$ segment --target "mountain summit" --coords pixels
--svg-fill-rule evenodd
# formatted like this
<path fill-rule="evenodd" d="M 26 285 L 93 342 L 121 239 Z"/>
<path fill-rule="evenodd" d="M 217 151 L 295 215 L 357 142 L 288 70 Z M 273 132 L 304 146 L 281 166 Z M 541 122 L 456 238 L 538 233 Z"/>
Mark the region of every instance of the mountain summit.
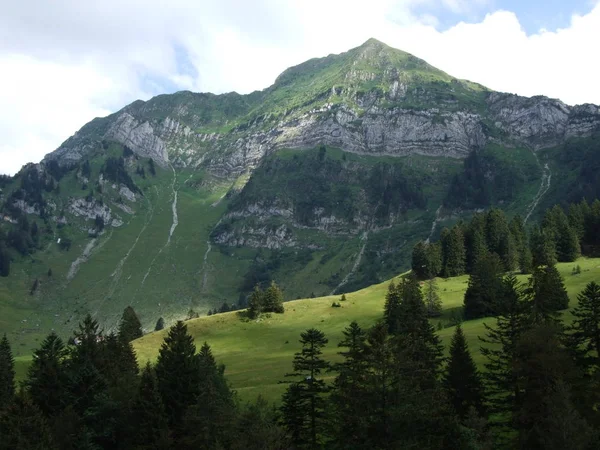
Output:
<path fill-rule="evenodd" d="M 134 102 L 112 115 L 89 122 L 39 164 L 26 165 L 15 178 L 0 179 L 0 273 L 11 273 L 0 286 L 0 322 L 29 343 L 52 328 L 67 330 L 87 311 L 101 319 L 107 330 L 117 323 L 125 306 L 133 305 L 147 330 L 161 317 L 167 321 L 244 303 L 256 284 L 266 286 L 273 279 L 285 289 L 287 298 L 344 292 L 384 280 L 407 268 L 412 247 L 419 240 L 434 239 L 445 225 L 492 205 L 534 221 L 542 208 L 558 202 L 600 197 L 599 154 L 600 111 L 596 105 L 571 106 L 543 97 L 526 98 L 492 91 L 472 82 L 456 79 L 413 56 L 372 39 L 344 53 L 310 60 L 285 70 L 270 87 L 247 95 L 182 92 Z"/>

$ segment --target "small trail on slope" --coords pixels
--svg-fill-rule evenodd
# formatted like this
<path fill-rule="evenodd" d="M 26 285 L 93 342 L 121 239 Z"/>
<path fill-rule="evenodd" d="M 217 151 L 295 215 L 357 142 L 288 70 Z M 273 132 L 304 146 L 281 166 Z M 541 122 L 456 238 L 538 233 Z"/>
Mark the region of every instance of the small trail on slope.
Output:
<path fill-rule="evenodd" d="M 443 205 L 441 204 L 436 211 L 436 215 L 434 220 L 432 224 L 431 230 L 429 235 L 425 242 L 426 244 L 430 243 L 431 239 L 432 239 L 436 229 L 437 225 L 441 220 L 441 215 L 442 207 Z"/>
<path fill-rule="evenodd" d="M 527 215 L 524 220 L 524 224 L 526 224 L 531 215 L 537 206 L 539 202 L 549 189 L 551 185 L 551 172 L 548 163 L 545 163 L 542 169 L 542 178 L 539 189 L 532 201 L 528 209 Z M 534 151 L 533 154 L 540 167 L 541 165 L 537 156 Z"/>
<path fill-rule="evenodd" d="M 334 295 L 342 287 L 347 284 L 351 277 L 354 275 L 360 264 L 367 244 L 369 231 L 364 231 L 360 239 L 363 242 L 353 266 L 350 271 L 338 285 L 333 289 L 329 295 Z"/>
<path fill-rule="evenodd" d="M 205 292 L 206 284 L 207 286 L 208 266 L 208 256 L 212 249 L 212 246 L 210 240 L 210 233 L 207 242 L 206 240 L 207 245 L 207 249 L 204 255 L 202 268 L 201 270 L 203 274 L 201 292 Z M 217 228 L 221 223 L 223 219 L 221 218 L 216 224 L 213 228 L 213 230 Z"/>
<path fill-rule="evenodd" d="M 171 206 L 173 215 L 172 224 L 169 231 L 168 237 L 166 242 L 160 249 L 151 262 L 145 275 L 144 275 L 140 288 L 144 285 L 146 280 L 150 273 L 156 260 L 162 253 L 166 247 L 170 244 L 172 236 L 175 230 L 178 225 L 177 202 L 178 198 L 178 191 L 175 187 L 177 179 L 177 175 L 175 170 L 172 164 L 169 164 L 173 172 L 173 181 L 171 186 L 173 197 L 173 201 Z"/>
<path fill-rule="evenodd" d="M 109 288 L 108 298 L 113 295 L 122 275 L 122 269 L 129 256 L 136 246 L 141 236 L 144 232 L 151 221 L 153 217 L 154 211 L 154 207 L 149 199 L 147 199 L 149 209 L 146 214 L 146 218 L 144 224 L 142 228 L 138 234 L 134 242 L 125 255 L 119 262 L 111 275 L 113 279 Z"/>
<path fill-rule="evenodd" d="M 97 238 L 93 238 L 86 246 L 81 254 L 71 265 L 67 275 L 67 281 L 71 281 L 75 276 L 79 269 L 79 266 L 87 261 L 89 258 L 97 240 Z"/>
<path fill-rule="evenodd" d="M 173 177 L 172 190 L 173 196 L 172 209 L 173 219 L 168 238 L 166 246 L 170 243 L 172 236 L 178 224 L 177 205 L 178 195 L 178 191 L 175 186 L 177 179 L 177 175 L 175 170 L 172 164 L 169 164 L 173 172 Z"/>

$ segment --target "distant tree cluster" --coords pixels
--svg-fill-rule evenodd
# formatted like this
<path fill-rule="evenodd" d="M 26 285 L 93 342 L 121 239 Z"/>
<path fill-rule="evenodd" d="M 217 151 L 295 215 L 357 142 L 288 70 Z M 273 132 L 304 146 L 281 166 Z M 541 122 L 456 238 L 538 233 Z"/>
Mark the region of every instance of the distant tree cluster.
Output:
<path fill-rule="evenodd" d="M 102 173 L 106 179 L 118 184 L 123 184 L 129 188 L 133 192 L 141 193 L 141 192 L 130 176 L 125 167 L 123 157 L 115 158 L 117 157 L 108 157 L 101 170 Z"/>
<path fill-rule="evenodd" d="M 523 273 L 530 273 L 535 267 L 563 262 L 573 262 L 582 254 L 592 257 L 600 253 L 600 201 L 596 200 L 590 205 L 585 201 L 569 205 L 568 215 L 559 205 L 547 210 L 540 224 L 531 227 L 528 234 L 521 218 L 517 215 L 509 221 L 501 210 L 493 208 L 484 213 L 478 213 L 467 223 L 459 222 L 450 229 L 445 228 L 442 232 L 439 242 L 434 243 L 418 242 L 413 249 L 412 258 L 412 270 L 420 279 L 428 279 L 437 276 L 448 277 L 474 273 L 477 265 L 477 261 L 489 254 L 495 254 L 499 259 L 502 271 L 511 271 L 519 269 Z"/>
<path fill-rule="evenodd" d="M 497 204 L 501 202 L 511 202 L 530 179 L 527 174 L 536 172 L 536 168 L 523 161 L 518 165 L 509 162 L 500 157 L 491 149 L 473 151 L 464 159 L 462 171 L 455 175 L 451 181 L 447 196 L 444 201 L 444 205 L 450 208 L 460 208 L 469 209 L 486 208 L 493 204 Z"/>
<path fill-rule="evenodd" d="M 284 313 L 283 299 L 283 293 L 273 280 L 267 289 L 263 290 L 258 286 L 256 286 L 250 297 L 248 304 L 248 314 L 250 318 L 255 318 L 259 317 L 261 313 Z"/>

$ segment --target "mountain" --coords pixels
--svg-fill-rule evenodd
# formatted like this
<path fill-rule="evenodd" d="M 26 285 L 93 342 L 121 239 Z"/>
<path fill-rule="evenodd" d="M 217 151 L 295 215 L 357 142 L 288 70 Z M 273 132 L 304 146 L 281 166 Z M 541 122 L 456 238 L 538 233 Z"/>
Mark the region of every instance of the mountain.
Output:
<path fill-rule="evenodd" d="M 28 164 L 14 177 L 0 179 L 2 218 L 0 229 L 0 268 L 10 265 L 10 274 L 0 279 L 0 329 L 8 331 L 24 351 L 52 328 L 66 333 L 89 311 L 108 329 L 114 327 L 126 305 L 132 305 L 149 331 L 161 316 L 169 323 L 193 310 L 202 314 L 225 303 L 243 303 L 255 284 L 275 280 L 284 288 L 287 299 L 354 290 L 387 279 L 407 267 L 414 242 L 437 236 L 443 227 L 492 205 L 534 221 L 547 205 L 600 197 L 600 109 L 593 104 L 571 106 L 542 96 L 529 98 L 495 92 L 475 83 L 454 78 L 413 56 L 372 39 L 345 53 L 310 60 L 283 72 L 269 88 L 246 95 L 180 92 L 130 104 L 114 114 L 91 121 L 38 164 Z"/>

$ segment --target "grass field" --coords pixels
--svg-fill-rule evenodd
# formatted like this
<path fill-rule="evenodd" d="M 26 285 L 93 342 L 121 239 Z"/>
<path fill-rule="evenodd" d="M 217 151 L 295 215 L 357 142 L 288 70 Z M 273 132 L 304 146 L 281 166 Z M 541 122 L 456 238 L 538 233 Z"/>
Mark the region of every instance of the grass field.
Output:
<path fill-rule="evenodd" d="M 354 319 L 363 327 L 368 327 L 382 316 L 388 281 L 346 295 L 347 299 L 340 308 L 331 308 L 332 300 L 339 300 L 339 296 L 292 301 L 285 304 L 286 312 L 281 315 L 264 316 L 255 321 L 244 320 L 236 313 L 228 313 L 186 321 L 190 333 L 194 336 L 197 348 L 205 341 L 210 344 L 219 363 L 225 364 L 227 377 L 242 400 L 250 400 L 261 394 L 276 403 L 286 386 L 278 383 L 284 379 L 285 373 L 290 372 L 293 354 L 300 349 L 298 341 L 300 333 L 308 328 L 315 327 L 323 331 L 330 341 L 323 354 L 326 358 L 334 362 L 337 358 L 337 345 L 341 338 L 341 331 Z M 445 328 L 438 333 L 447 346 L 455 328 L 448 326 L 453 310 L 461 307 L 468 280 L 468 275 L 454 278 L 438 280 L 445 312 L 435 323 L 441 321 Z M 577 294 L 592 280 L 600 280 L 600 259 L 581 259 L 575 263 L 561 263 L 558 267 L 565 281 L 573 306 Z M 167 330 L 149 334 L 133 343 L 141 365 L 147 360 L 154 361 Z M 476 361 L 481 364 L 478 336 L 483 334 L 483 322 L 494 323 L 494 318 L 464 322 L 463 328 Z M 571 275 L 572 268 L 580 264 L 582 271 L 580 275 Z M 567 311 L 564 315 L 566 322 L 572 318 Z M 519 276 L 520 281 L 526 281 L 526 276 Z"/>

